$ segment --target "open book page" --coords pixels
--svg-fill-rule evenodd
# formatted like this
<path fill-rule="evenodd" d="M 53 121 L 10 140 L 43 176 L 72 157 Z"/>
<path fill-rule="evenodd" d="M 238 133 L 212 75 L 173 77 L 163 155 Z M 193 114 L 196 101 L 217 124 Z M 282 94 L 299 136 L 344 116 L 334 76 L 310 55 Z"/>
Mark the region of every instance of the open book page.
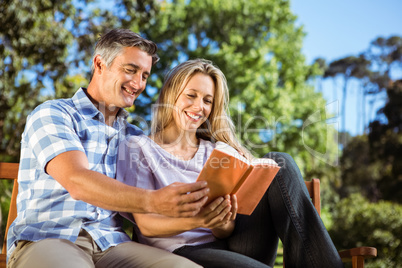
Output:
<path fill-rule="evenodd" d="M 218 143 L 216 147 L 207 160 L 196 181 L 202 180 L 208 182 L 209 191 L 207 204 L 219 197 L 232 193 L 235 188 L 243 178 L 246 173 L 250 171 L 250 165 L 239 158 L 243 158 L 238 152 L 229 146 L 225 145 L 223 146 Z M 239 156 L 237 158 L 233 155 Z"/>
<path fill-rule="evenodd" d="M 222 142 L 217 142 L 215 149 L 222 151 L 233 156 L 246 163 L 250 165 L 256 166 L 257 165 L 265 165 L 263 166 L 270 165 L 277 166 L 277 164 L 273 159 L 267 158 L 255 158 L 250 161 L 247 159 L 245 157 L 232 147 Z"/>
<path fill-rule="evenodd" d="M 267 158 L 256 158 L 251 161 L 251 164 L 254 166 L 260 165 L 265 166 L 278 166 L 278 165 L 273 159 Z"/>
<path fill-rule="evenodd" d="M 255 159 L 251 162 L 249 161 L 233 148 L 223 143 L 219 142 L 206 162 L 203 169 L 199 175 L 197 180 L 202 180 L 207 181 L 210 189 L 207 204 L 219 197 L 228 194 L 236 194 L 238 201 L 238 214 L 250 215 L 257 205 L 269 186 L 278 171 L 280 168 L 273 159 Z"/>
<path fill-rule="evenodd" d="M 248 164 L 251 164 L 250 161 L 249 161 L 243 156 L 235 149 L 227 144 L 222 142 L 217 142 L 216 145 L 215 149 L 226 153 L 227 154 L 231 155 L 244 162 Z"/>

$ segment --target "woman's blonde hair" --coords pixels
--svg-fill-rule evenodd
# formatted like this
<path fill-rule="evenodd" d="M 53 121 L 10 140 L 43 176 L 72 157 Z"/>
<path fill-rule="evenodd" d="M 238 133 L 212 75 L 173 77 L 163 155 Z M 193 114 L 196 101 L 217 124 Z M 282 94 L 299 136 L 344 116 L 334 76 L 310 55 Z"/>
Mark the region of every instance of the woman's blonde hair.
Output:
<path fill-rule="evenodd" d="M 190 80 L 194 75 L 199 73 L 207 75 L 211 77 L 214 83 L 215 89 L 211 112 L 208 118 L 197 130 L 196 136 L 202 139 L 209 140 L 213 142 L 220 141 L 225 143 L 231 146 L 248 158 L 250 158 L 248 151 L 241 146 L 235 135 L 235 130 L 234 125 L 228 113 L 229 95 L 226 78 L 222 72 L 218 67 L 214 66 L 212 62 L 204 59 L 197 59 L 184 62 L 171 69 L 167 74 L 158 99 L 155 108 L 151 126 L 151 130 L 152 134 L 161 133 L 173 121 L 173 113 L 176 102 Z"/>

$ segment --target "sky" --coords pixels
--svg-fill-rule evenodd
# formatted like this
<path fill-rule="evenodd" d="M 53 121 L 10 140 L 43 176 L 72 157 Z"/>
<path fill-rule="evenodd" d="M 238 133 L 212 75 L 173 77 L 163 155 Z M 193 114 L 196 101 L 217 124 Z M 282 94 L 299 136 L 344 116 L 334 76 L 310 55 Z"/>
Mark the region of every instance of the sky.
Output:
<path fill-rule="evenodd" d="M 292 14 L 297 15 L 296 26 L 303 25 L 303 29 L 306 34 L 303 44 L 303 52 L 306 57 L 307 63 L 311 63 L 315 59 L 319 57 L 324 58 L 328 62 L 348 56 L 356 56 L 368 48 L 370 42 L 381 36 L 387 38 L 393 35 L 402 36 L 402 0 L 338 0 L 334 1 L 322 0 L 290 0 Z M 363 127 L 357 127 L 359 120 L 356 109 L 358 94 L 352 90 L 348 101 L 346 107 L 347 118 L 346 123 L 346 130 L 353 135 L 357 135 L 363 133 Z M 327 82 L 323 84 L 323 92 L 328 104 L 340 107 L 341 92 L 334 94 L 331 88 L 334 84 Z M 380 100 L 375 103 L 375 110 L 384 105 L 384 96 Z M 373 118 L 375 114 L 371 113 L 370 117 Z M 341 127 L 340 118 L 338 118 Z"/>

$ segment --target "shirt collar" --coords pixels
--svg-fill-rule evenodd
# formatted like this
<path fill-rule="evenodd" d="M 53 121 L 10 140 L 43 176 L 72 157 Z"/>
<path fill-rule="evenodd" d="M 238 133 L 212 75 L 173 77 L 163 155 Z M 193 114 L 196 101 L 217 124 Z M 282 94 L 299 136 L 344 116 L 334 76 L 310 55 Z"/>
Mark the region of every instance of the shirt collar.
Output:
<path fill-rule="evenodd" d="M 86 118 L 91 119 L 97 116 L 103 118 L 103 116 L 101 113 L 91 101 L 88 97 L 86 93 L 86 89 L 84 88 L 79 88 L 72 98 L 72 100 L 77 109 L 80 110 L 81 114 Z M 117 118 L 121 119 L 126 120 L 129 114 L 125 109 L 120 108 L 119 112 L 117 114 Z"/>

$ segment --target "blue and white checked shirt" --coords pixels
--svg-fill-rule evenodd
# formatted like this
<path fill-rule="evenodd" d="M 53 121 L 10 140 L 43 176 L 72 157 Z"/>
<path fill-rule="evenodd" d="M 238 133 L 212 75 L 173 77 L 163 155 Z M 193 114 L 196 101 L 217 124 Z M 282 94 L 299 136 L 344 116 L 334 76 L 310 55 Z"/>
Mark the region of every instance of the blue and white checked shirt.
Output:
<path fill-rule="evenodd" d="M 65 239 L 75 242 L 81 228 L 85 229 L 93 238 L 99 247 L 103 250 L 123 242 L 131 240 L 121 229 L 117 212 L 106 210 L 81 201 L 74 200 L 66 190 L 53 178 L 45 173 L 45 165 L 56 156 L 64 152 L 75 150 L 83 151 L 88 159 L 90 169 L 104 174 L 115 179 L 118 144 L 128 136 L 142 134 L 140 129 L 127 123 L 126 119 L 129 114 L 121 108 L 112 128 L 106 125 L 103 115 L 90 101 L 81 87 L 72 98 L 48 101 L 37 107 L 29 116 L 22 136 L 20 165 L 18 178 L 19 188 L 17 203 L 18 216 L 9 229 L 7 244 L 8 244 L 8 258 L 14 249 L 18 240 L 38 241 L 47 238 L 56 238 Z"/>

